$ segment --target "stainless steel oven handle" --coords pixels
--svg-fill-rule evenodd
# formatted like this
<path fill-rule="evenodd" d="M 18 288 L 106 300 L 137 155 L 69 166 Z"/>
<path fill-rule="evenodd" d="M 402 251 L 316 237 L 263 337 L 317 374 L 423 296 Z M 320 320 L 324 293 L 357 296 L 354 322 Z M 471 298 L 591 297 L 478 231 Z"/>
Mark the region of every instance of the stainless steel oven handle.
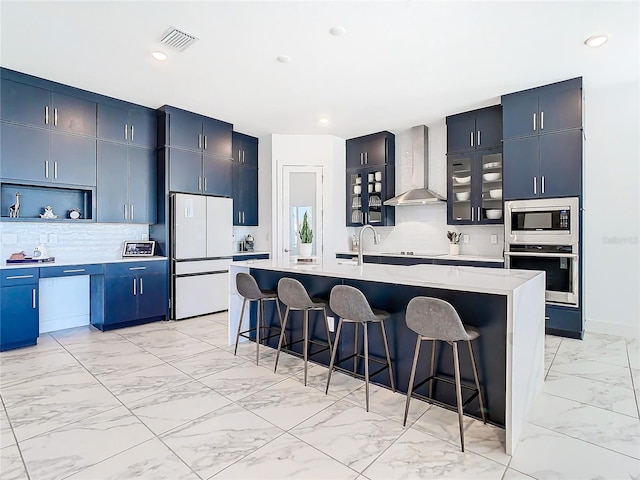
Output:
<path fill-rule="evenodd" d="M 577 254 L 548 253 L 540 252 L 541 253 L 530 252 L 504 252 L 504 256 L 518 256 L 537 257 L 560 258 L 578 258 Z"/>

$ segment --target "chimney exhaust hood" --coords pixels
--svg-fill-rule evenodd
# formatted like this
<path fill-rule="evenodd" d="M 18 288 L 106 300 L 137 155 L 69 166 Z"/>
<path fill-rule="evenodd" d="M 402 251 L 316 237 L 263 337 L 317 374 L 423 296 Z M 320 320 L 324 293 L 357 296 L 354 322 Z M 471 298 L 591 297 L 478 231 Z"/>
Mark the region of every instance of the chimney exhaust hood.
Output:
<path fill-rule="evenodd" d="M 446 201 L 446 198 L 428 189 L 428 128 L 424 125 L 420 125 L 411 128 L 412 146 L 412 165 L 424 164 L 424 183 L 422 188 L 411 189 L 384 202 L 384 205 L 393 206 L 400 206 L 421 205 L 438 203 Z"/>

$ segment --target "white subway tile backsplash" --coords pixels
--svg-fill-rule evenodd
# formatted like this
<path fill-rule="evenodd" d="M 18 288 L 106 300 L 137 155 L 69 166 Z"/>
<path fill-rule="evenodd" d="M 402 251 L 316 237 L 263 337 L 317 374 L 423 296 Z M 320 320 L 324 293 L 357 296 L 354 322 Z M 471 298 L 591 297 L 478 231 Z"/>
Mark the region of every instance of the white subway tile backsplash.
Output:
<path fill-rule="evenodd" d="M 123 242 L 127 240 L 141 240 L 148 237 L 149 233 L 148 225 L 134 224 L 63 223 L 27 222 L 1 222 L 0 227 L 2 238 L 16 238 L 16 243 L 2 243 L 0 252 L 3 259 L 7 259 L 14 252 L 23 251 L 30 256 L 37 245 L 44 243 L 50 256 L 55 256 L 57 261 L 85 261 L 117 259 L 121 257 Z M 46 241 L 41 243 L 41 236 Z"/>

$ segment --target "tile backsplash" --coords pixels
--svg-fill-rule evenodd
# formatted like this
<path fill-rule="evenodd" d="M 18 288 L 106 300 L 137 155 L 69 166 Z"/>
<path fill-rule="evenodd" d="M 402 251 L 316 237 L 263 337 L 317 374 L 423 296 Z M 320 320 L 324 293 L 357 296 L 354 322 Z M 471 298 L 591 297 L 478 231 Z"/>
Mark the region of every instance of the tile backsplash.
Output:
<path fill-rule="evenodd" d="M 2 264 L 12 253 L 23 251 L 28 255 L 32 254 L 35 247 L 40 244 L 44 244 L 50 256 L 55 256 L 57 261 L 88 261 L 117 259 L 121 257 L 122 245 L 125 240 L 148 240 L 149 232 L 148 225 L 140 224 L 115 224 L 77 223 L 67 222 L 63 223 L 25 222 L 1 222 L 0 226 L 1 252 Z"/>

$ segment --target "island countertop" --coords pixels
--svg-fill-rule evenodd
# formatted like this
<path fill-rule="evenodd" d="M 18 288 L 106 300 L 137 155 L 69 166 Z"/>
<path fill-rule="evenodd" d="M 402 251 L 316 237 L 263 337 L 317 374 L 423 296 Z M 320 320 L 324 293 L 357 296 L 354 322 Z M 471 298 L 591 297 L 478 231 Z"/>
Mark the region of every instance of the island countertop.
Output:
<path fill-rule="evenodd" d="M 316 263 L 298 263 L 280 260 L 250 260 L 235 263 L 239 266 L 244 266 L 256 269 L 309 274 L 337 278 L 369 281 L 382 283 L 482 293 L 506 295 L 533 279 L 545 273 L 539 271 L 439 265 L 414 265 L 410 266 L 375 264 L 366 263 L 360 266 L 331 259 L 325 259 Z"/>

